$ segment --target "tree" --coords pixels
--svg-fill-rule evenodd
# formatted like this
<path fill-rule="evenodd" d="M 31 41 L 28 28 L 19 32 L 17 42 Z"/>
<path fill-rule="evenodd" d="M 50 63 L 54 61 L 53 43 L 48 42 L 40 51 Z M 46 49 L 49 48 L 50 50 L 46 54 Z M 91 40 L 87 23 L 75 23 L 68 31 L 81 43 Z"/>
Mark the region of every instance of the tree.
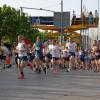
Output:
<path fill-rule="evenodd" d="M 15 25 L 16 23 L 16 14 L 17 14 L 15 9 L 10 7 L 7 7 L 5 4 L 1 9 L 0 18 L 1 16 L 0 21 L 1 22 L 0 29 L 0 36 L 2 40 L 2 37 L 7 36 L 5 35 L 12 36 L 16 31 L 17 25 Z"/>
<path fill-rule="evenodd" d="M 13 41 L 11 42 L 16 41 L 17 38 L 16 37 L 20 34 L 25 35 L 23 36 L 30 37 L 34 35 L 32 33 L 38 32 L 37 33 L 40 31 L 31 28 L 30 24 L 29 17 L 24 14 L 26 13 L 22 13 L 20 16 L 20 10 L 16 10 L 15 8 L 11 8 L 10 6 L 4 5 L 4 6 L 0 8 L 0 42 L 2 38 L 9 38 L 9 40 Z"/>

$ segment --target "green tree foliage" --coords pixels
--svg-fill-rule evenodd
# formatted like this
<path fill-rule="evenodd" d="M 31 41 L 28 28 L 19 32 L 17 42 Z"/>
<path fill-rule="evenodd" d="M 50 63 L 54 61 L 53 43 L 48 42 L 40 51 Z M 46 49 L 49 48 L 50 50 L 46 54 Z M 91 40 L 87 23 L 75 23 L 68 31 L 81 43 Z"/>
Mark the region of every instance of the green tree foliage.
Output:
<path fill-rule="evenodd" d="M 40 31 L 37 30 L 32 28 L 30 25 L 29 17 L 25 15 L 25 13 L 20 14 L 20 10 L 16 10 L 15 8 L 11 8 L 10 6 L 4 5 L 4 6 L 0 8 L 0 40 L 3 38 L 9 38 L 8 40 L 12 41 L 10 42 L 16 41 L 18 35 L 21 34 L 25 36 L 31 40 L 34 41 L 35 37 L 36 37 L 38 32 Z"/>
<path fill-rule="evenodd" d="M 0 29 L 0 36 L 1 38 L 7 36 L 8 34 L 9 38 L 11 36 L 12 37 L 16 36 L 17 30 L 16 32 L 18 25 L 17 27 L 18 23 L 17 21 L 18 17 L 17 19 L 18 13 L 15 9 L 8 6 L 8 8 L 5 4 L 1 9 L 0 18 L 1 16 L 0 21 L 1 22 Z"/>
<path fill-rule="evenodd" d="M 37 29 L 33 29 L 32 26 L 28 32 L 28 34 L 25 34 L 25 38 L 26 36 L 28 40 L 29 39 L 31 42 L 35 42 L 37 35 L 38 37 L 40 33 Z"/>

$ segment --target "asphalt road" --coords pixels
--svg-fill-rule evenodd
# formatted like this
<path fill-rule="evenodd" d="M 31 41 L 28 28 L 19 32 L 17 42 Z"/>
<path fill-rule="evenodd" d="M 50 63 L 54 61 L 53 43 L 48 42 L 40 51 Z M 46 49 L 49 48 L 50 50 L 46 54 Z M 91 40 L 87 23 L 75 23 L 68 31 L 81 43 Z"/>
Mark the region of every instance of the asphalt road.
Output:
<path fill-rule="evenodd" d="M 57 74 L 52 73 L 51 69 L 50 71 L 49 69 L 46 75 L 44 73 L 38 74 L 31 70 L 30 70 L 27 68 L 24 69 L 25 75 L 26 76 L 24 80 L 22 80 L 18 79 L 18 69 L 13 66 L 11 68 L 0 71 L 0 100 L 91 100 L 100 100 L 100 74 L 96 73 L 95 73 L 92 71 L 86 71 L 80 70 L 68 72 L 66 72 L 63 70 L 62 70 Z"/>

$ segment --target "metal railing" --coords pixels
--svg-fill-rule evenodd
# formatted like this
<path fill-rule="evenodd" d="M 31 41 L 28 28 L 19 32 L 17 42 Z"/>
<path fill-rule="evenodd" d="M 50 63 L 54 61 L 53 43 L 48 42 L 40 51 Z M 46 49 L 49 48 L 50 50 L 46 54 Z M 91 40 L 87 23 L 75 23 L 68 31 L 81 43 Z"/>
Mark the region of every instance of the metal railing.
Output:
<path fill-rule="evenodd" d="M 71 25 L 90 25 L 93 26 L 91 25 L 95 26 L 93 25 L 98 26 L 99 18 L 94 18 L 94 17 L 90 19 L 87 17 L 83 18 L 72 18 L 71 23 Z"/>

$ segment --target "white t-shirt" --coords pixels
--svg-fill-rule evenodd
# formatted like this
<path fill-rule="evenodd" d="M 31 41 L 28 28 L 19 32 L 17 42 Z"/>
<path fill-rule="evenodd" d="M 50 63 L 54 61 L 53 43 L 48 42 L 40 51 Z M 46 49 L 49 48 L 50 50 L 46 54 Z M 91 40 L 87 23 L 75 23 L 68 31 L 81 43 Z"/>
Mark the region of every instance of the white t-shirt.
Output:
<path fill-rule="evenodd" d="M 68 51 L 64 49 L 65 50 L 62 50 L 61 56 L 64 57 L 68 57 L 69 55 Z"/>
<path fill-rule="evenodd" d="M 72 42 L 68 42 L 66 45 L 66 47 L 67 47 L 69 52 L 75 52 L 76 50 L 77 44 L 74 42 L 70 43 Z"/>
<path fill-rule="evenodd" d="M 51 44 L 48 46 L 48 53 L 49 51 L 51 55 L 54 47 L 54 46 L 55 45 Z"/>
<path fill-rule="evenodd" d="M 60 56 L 60 49 L 58 45 L 54 45 L 56 46 L 53 46 L 52 54 L 52 58 L 53 57 L 59 58 Z"/>
<path fill-rule="evenodd" d="M 27 49 L 24 43 L 18 43 L 18 45 L 16 49 L 18 50 L 18 55 L 21 56 L 27 56 Z"/>
<path fill-rule="evenodd" d="M 83 51 L 81 50 L 79 50 L 78 54 L 81 55 L 83 54 Z"/>

